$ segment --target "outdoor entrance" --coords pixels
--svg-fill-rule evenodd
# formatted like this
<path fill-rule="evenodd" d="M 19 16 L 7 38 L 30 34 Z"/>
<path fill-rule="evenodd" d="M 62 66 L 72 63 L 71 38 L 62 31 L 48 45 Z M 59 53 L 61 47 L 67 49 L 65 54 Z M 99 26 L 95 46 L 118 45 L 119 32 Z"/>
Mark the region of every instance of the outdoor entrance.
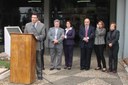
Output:
<path fill-rule="evenodd" d="M 79 38 L 78 36 L 79 28 L 83 22 L 83 21 L 85 17 L 89 17 L 91 20 L 91 24 L 95 27 L 98 20 L 103 20 L 105 23 L 105 27 L 108 28 L 110 19 L 110 0 L 60 0 L 50 0 L 49 3 L 48 3 L 50 7 L 49 10 L 51 12 L 47 12 L 51 15 L 48 15 L 49 19 L 48 22 L 50 23 L 46 23 L 44 24 L 48 24 L 49 27 L 53 26 L 53 20 L 56 19 L 56 18 L 61 20 L 61 27 L 65 28 L 65 21 L 67 20 L 71 20 L 74 28 L 75 28 L 76 34 L 75 40 L 77 45 L 78 45 Z M 5 0 L 1 0 L 1 5 L 0 10 L 1 8 L 0 16 L 1 14 L 0 21 L 0 28 L 2 28 L 5 26 L 20 26 L 22 30 L 24 29 L 24 25 L 28 22 L 30 21 L 30 17 L 32 13 L 33 12 L 37 12 L 40 16 L 40 21 L 44 22 L 44 15 L 47 11 L 44 14 L 44 8 L 48 8 L 43 6 L 45 5 L 43 4 L 47 4 L 44 0 L 9 0 L 11 1 Z M 4 41 L 3 39 L 4 39 L 3 29 L 0 29 L 0 43 Z M 10 4 L 11 3 L 13 4 Z"/>
<path fill-rule="evenodd" d="M 67 0 L 69 1 L 65 0 L 52 0 L 51 3 L 51 10 L 50 8 L 51 14 L 51 20 L 50 25 L 53 26 L 53 20 L 56 19 L 60 19 L 61 21 L 61 27 L 65 28 L 65 24 L 66 20 L 71 20 L 74 28 L 76 32 L 76 34 L 75 41 L 78 46 L 79 39 L 78 32 L 79 32 L 79 28 L 83 22 L 85 17 L 86 17 L 90 18 L 91 22 L 91 25 L 96 26 L 97 21 L 102 20 L 104 21 L 106 29 L 107 27 L 108 29 L 109 17 L 109 0 Z"/>

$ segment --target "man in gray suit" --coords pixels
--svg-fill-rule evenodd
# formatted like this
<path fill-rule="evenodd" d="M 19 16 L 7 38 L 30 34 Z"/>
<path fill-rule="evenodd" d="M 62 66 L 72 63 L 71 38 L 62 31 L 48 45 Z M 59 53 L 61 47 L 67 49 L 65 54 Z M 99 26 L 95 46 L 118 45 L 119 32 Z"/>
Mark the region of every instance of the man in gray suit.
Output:
<path fill-rule="evenodd" d="M 61 70 L 62 55 L 63 49 L 63 43 L 64 35 L 64 31 L 61 27 L 60 29 L 60 20 L 56 19 L 55 21 L 54 19 L 54 27 L 50 28 L 48 32 L 49 44 L 50 50 L 51 62 L 51 66 L 50 70 L 54 70 L 56 67 L 57 70 Z"/>
<path fill-rule="evenodd" d="M 25 33 L 33 34 L 37 40 L 36 53 L 36 68 L 38 80 L 42 80 L 42 71 L 43 67 L 42 63 L 43 53 L 42 52 L 44 48 L 43 45 L 45 36 L 46 36 L 45 32 L 45 28 L 44 24 L 39 21 L 38 19 L 38 15 L 36 14 L 32 14 L 31 21 L 31 22 L 26 24 L 24 32 Z"/>

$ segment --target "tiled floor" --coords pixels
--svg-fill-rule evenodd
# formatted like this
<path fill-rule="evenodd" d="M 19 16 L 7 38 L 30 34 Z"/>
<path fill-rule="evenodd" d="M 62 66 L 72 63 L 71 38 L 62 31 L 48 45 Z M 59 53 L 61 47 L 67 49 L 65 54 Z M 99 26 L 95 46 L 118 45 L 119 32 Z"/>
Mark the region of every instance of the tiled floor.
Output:
<path fill-rule="evenodd" d="M 94 70 L 94 68 L 95 68 L 97 64 L 96 61 L 95 54 L 93 53 L 91 61 L 91 69 L 88 71 L 81 71 L 79 65 L 80 61 L 79 54 L 79 49 L 76 49 L 74 53 L 73 66 L 71 70 L 67 70 L 63 69 L 64 65 L 64 55 L 63 58 L 62 69 L 60 71 L 56 70 L 51 71 L 49 70 L 50 66 L 50 57 L 47 52 L 44 57 L 45 57 L 45 70 L 43 71 L 43 75 L 44 79 L 41 81 L 36 80 L 32 85 L 128 85 L 128 75 L 126 71 L 124 69 L 120 64 L 119 62 L 118 67 L 118 73 L 114 74 L 115 73 L 110 73 L 99 71 Z M 10 84 L 9 77 L 5 79 L 1 81 L 0 80 L 0 85 L 17 85 L 17 84 L 11 83 Z M 107 54 L 105 54 L 106 56 L 106 62 L 108 62 Z M 22 84 L 18 84 L 19 85 L 24 85 Z"/>

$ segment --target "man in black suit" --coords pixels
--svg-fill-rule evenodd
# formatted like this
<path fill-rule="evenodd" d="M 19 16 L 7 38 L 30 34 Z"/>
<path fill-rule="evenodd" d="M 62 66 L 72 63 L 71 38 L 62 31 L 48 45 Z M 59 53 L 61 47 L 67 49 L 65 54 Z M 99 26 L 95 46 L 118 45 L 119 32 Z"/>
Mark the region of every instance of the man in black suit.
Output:
<path fill-rule="evenodd" d="M 86 69 L 84 70 L 89 70 L 90 68 L 90 64 L 91 56 L 93 48 L 94 43 L 95 31 L 94 27 L 90 26 L 90 19 L 89 18 L 85 18 L 84 22 L 84 26 L 81 26 L 80 29 L 79 34 L 81 43 L 80 41 L 81 54 L 80 65 L 81 68 L 79 69 L 83 70 Z"/>

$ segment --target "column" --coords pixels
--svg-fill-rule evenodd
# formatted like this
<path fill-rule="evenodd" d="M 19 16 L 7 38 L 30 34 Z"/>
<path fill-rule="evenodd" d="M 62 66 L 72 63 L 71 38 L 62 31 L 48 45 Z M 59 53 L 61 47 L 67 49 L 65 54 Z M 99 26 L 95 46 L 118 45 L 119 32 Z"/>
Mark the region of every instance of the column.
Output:
<path fill-rule="evenodd" d="M 128 59 L 128 0 L 125 0 L 125 16 L 124 20 L 125 18 L 124 27 L 124 58 L 126 58 L 127 57 Z"/>
<path fill-rule="evenodd" d="M 116 7 L 117 3 L 115 2 L 118 0 L 110 0 L 110 22 L 116 22 Z"/>
<path fill-rule="evenodd" d="M 44 0 L 44 23 L 47 31 L 48 31 L 50 24 L 50 0 Z M 48 47 L 48 38 L 46 38 L 45 45 L 45 47 Z"/>
<path fill-rule="evenodd" d="M 116 15 L 117 19 L 116 17 L 117 23 L 116 21 L 117 25 L 117 28 L 120 32 L 119 46 L 120 44 L 119 52 L 119 58 L 123 58 L 124 56 L 124 46 L 125 48 L 124 44 L 125 38 L 124 39 L 125 33 L 125 25 L 124 27 L 125 19 L 125 0 L 117 0 L 117 17 Z M 127 34 L 128 34 L 128 33 L 127 32 Z"/>

